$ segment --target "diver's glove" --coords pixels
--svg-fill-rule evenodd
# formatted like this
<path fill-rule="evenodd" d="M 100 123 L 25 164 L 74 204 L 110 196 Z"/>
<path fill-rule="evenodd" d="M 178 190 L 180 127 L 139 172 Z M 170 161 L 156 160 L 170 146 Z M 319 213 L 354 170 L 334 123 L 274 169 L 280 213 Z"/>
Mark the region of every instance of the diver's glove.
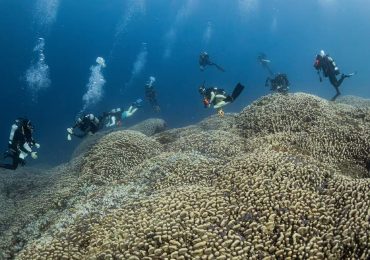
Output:
<path fill-rule="evenodd" d="M 38 150 L 40 148 L 40 144 L 39 143 L 35 143 L 35 146 Z"/>
<path fill-rule="evenodd" d="M 72 136 L 71 136 L 73 133 L 73 128 L 67 128 L 68 135 L 67 136 L 67 140 L 70 141 L 72 140 Z"/>
<path fill-rule="evenodd" d="M 36 159 L 34 160 L 38 159 L 38 157 L 37 152 L 31 152 L 31 155 L 32 159 Z"/>
<path fill-rule="evenodd" d="M 19 158 L 19 159 L 24 160 L 28 155 L 26 152 L 20 151 Z"/>

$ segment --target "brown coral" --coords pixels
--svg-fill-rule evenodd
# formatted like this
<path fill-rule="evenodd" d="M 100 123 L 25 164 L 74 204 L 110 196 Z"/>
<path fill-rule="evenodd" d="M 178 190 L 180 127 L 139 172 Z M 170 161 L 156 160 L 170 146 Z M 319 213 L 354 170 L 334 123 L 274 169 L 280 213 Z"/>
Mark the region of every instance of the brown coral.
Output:
<path fill-rule="evenodd" d="M 157 259 L 169 258 L 192 259 L 207 257 L 204 259 L 243 259 L 275 255 L 282 258 L 364 258 L 369 255 L 370 231 L 368 222 L 369 206 L 365 198 L 370 191 L 368 182 L 351 180 L 335 175 L 330 167 L 311 159 L 293 156 L 287 153 L 270 151 L 266 151 L 253 154 L 248 154 L 235 159 L 220 169 L 215 185 L 209 186 L 192 185 L 160 190 L 158 194 L 150 198 L 131 203 L 104 216 L 92 216 L 86 219 L 81 219 L 57 236 L 55 240 L 40 247 L 31 247 L 21 257 L 32 257 L 43 255 L 53 258 L 74 253 L 78 258 Z"/>
<path fill-rule="evenodd" d="M 178 152 L 171 152 L 167 153 L 163 153 L 150 159 L 135 167 L 124 177 L 124 182 L 127 177 L 127 181 L 133 181 L 142 185 L 145 184 L 148 191 L 157 190 L 162 190 L 170 187 L 177 186 L 191 185 L 195 184 L 200 185 L 211 185 L 215 180 L 217 176 L 216 171 L 219 161 L 215 159 L 211 159 L 198 153 L 192 152 L 186 152 L 182 153 Z"/>
<path fill-rule="evenodd" d="M 98 212 L 87 212 L 81 217 L 74 217 L 69 225 L 49 232 L 50 236 L 29 243 L 18 255 L 19 259 L 185 259 L 299 259 L 368 259 L 370 255 L 370 179 L 353 177 L 365 177 L 369 151 L 368 137 L 370 126 L 359 110 L 346 105 L 331 103 L 311 95 L 301 94 L 265 96 L 245 109 L 235 118 L 236 124 L 228 129 L 215 118 L 208 119 L 199 124 L 187 128 L 166 131 L 151 138 L 138 133 L 126 131 L 113 133 L 103 137 L 84 159 L 81 180 L 100 184 L 111 192 L 135 186 L 140 195 L 124 203 L 116 202 L 113 206 Z M 356 174 L 345 174 L 347 170 Z"/>
<path fill-rule="evenodd" d="M 162 132 L 167 128 L 167 124 L 166 123 L 163 119 L 156 118 L 152 118 L 143 121 L 129 128 L 129 130 L 137 131 L 142 133 L 148 136 L 151 136 L 158 133 Z"/>
<path fill-rule="evenodd" d="M 154 140 L 141 133 L 134 131 L 118 131 L 109 134 L 100 139 L 98 143 L 92 147 L 90 151 L 84 157 L 81 169 L 81 173 L 84 179 L 90 182 L 97 183 L 110 183 L 119 180 L 126 172 L 142 162 L 146 159 L 151 157 L 161 152 L 161 145 Z"/>
<path fill-rule="evenodd" d="M 219 159 L 223 161 L 227 160 L 231 157 L 235 156 L 246 151 L 245 140 L 239 136 L 230 132 L 218 130 L 211 130 L 209 131 L 202 131 L 182 136 L 175 141 L 170 144 L 167 148 L 170 151 L 196 151 L 207 156 L 211 158 L 215 158 Z"/>
<path fill-rule="evenodd" d="M 364 170 L 367 156 L 370 152 L 370 141 L 368 137 L 370 134 L 370 124 L 357 116 L 359 112 L 354 107 L 338 105 L 308 94 L 299 93 L 286 96 L 269 96 L 255 102 L 241 112 L 238 118 L 238 126 L 246 137 L 255 137 L 264 136 L 263 140 L 260 144 L 266 141 L 275 147 L 279 146 L 290 147 L 304 154 L 308 154 L 313 157 L 322 161 L 341 164 L 341 168 L 353 168 L 362 167 L 363 171 L 362 175 L 366 175 Z"/>

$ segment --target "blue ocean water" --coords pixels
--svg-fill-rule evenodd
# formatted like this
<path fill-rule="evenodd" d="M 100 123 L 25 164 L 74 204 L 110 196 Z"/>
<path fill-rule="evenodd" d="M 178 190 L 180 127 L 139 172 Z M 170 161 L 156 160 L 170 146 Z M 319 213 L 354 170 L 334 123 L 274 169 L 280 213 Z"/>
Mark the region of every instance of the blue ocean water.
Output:
<path fill-rule="evenodd" d="M 210 109 L 204 109 L 197 88 L 204 81 L 209 85 L 220 86 L 230 91 L 239 80 L 247 87 L 237 101 L 226 108 L 226 112 L 237 112 L 257 98 L 270 92 L 264 85 L 267 73 L 256 60 L 258 53 L 264 51 L 272 61 L 271 68 L 276 72 L 288 73 L 292 92 L 303 91 L 329 99 L 336 93 L 327 80 L 320 84 L 312 65 L 316 54 L 323 48 L 333 57 L 343 73 L 358 71 L 356 76 L 345 81 L 341 88 L 342 95 L 354 95 L 370 98 L 369 84 L 370 80 L 370 15 L 370 2 L 366 0 L 271 0 L 267 1 L 257 0 L 104 0 L 0 0 L 0 88 L 0 149 L 6 148 L 10 126 L 15 118 L 25 115 L 32 120 L 36 128 L 35 137 L 41 143 L 38 164 L 55 164 L 68 160 L 77 142 L 66 142 L 66 128 L 72 125 L 76 116 L 84 106 L 82 98 L 86 92 L 91 73 L 90 67 L 96 65 L 96 57 L 104 57 L 107 66 L 101 70 L 106 82 L 102 87 L 103 93 L 99 101 L 85 111 L 98 114 L 116 107 L 127 107 L 138 98 L 144 98 L 144 85 L 150 76 L 155 76 L 158 98 L 162 111 L 155 114 L 147 103 L 124 124 L 130 125 L 150 117 L 161 117 L 168 122 L 169 128 L 191 124 L 215 112 Z M 29 83 L 26 79 L 26 72 L 40 60 L 40 52 L 34 50 L 40 38 L 44 39 L 42 68 L 46 68 L 47 81 L 36 82 L 42 89 L 31 91 L 27 90 Z M 227 70 L 224 74 L 212 67 L 200 72 L 198 65 L 198 54 L 204 50 L 208 51 L 213 59 Z"/>

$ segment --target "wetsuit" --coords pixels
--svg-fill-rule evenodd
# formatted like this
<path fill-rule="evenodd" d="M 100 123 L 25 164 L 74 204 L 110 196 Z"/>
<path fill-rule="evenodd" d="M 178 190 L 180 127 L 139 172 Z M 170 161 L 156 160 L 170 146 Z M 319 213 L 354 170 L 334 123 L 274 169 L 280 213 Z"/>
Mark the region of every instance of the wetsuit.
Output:
<path fill-rule="evenodd" d="M 279 73 L 273 78 L 268 77 L 266 80 L 265 86 L 271 85 L 270 86 L 270 90 L 275 91 L 282 93 L 287 93 L 289 88 L 288 86 L 290 85 L 289 81 L 286 74 L 283 74 Z"/>
<path fill-rule="evenodd" d="M 116 125 L 120 125 L 122 124 L 121 120 L 122 110 L 121 108 L 115 108 L 117 109 L 112 109 L 110 112 L 106 113 L 105 112 L 103 117 L 107 120 L 106 126 L 109 127 Z"/>
<path fill-rule="evenodd" d="M 209 105 L 213 105 L 213 106 L 217 105 L 220 101 L 230 102 L 232 101 L 232 97 L 226 93 L 226 90 L 214 87 L 213 88 L 209 88 L 205 89 L 204 96 L 204 98 L 208 100 L 209 101 Z"/>
<path fill-rule="evenodd" d="M 94 134 L 102 128 L 102 120 L 96 117 L 92 114 L 88 114 L 79 119 L 75 125 L 74 124 L 73 129 L 77 128 L 82 132 L 81 134 L 77 134 L 73 133 L 73 135 L 77 137 L 82 138 L 89 134 L 90 133 Z"/>
<path fill-rule="evenodd" d="M 150 104 L 156 113 L 160 111 L 160 107 L 157 100 L 156 96 L 156 92 L 153 86 L 149 84 L 148 83 L 145 87 L 145 95 Z"/>
<path fill-rule="evenodd" d="M 28 154 L 32 153 L 32 148 L 36 143 L 32 136 L 32 131 L 24 124 L 29 120 L 23 119 L 17 119 L 12 126 L 9 139 L 8 150 L 4 153 L 4 158 L 12 158 L 12 164 L 0 164 L 0 167 L 6 169 L 15 170 L 20 165 L 25 165 L 25 159 Z"/>
<path fill-rule="evenodd" d="M 206 53 L 204 52 L 200 54 L 199 58 L 199 62 L 200 68 L 202 71 L 204 70 L 206 66 L 214 66 L 219 70 L 223 72 L 225 72 L 225 71 L 222 67 L 215 63 L 211 61 L 209 55 Z"/>
<path fill-rule="evenodd" d="M 320 82 L 321 80 L 320 71 L 324 72 L 323 73 L 324 77 L 328 77 L 330 82 L 335 89 L 336 90 L 336 94 L 332 99 L 333 102 L 340 94 L 339 87 L 342 83 L 345 78 L 349 77 L 349 76 L 342 74 L 339 80 L 338 80 L 336 76 L 340 74 L 339 68 L 336 65 L 333 59 L 328 55 L 320 56 L 322 55 L 317 55 L 315 61 L 314 66 L 318 73 L 320 77 Z"/>

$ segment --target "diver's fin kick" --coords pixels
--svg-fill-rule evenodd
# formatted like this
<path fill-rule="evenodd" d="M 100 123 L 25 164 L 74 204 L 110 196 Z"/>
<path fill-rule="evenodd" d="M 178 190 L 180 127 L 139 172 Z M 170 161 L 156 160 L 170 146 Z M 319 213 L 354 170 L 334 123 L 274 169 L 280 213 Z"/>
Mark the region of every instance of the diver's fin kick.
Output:
<path fill-rule="evenodd" d="M 235 87 L 233 91 L 231 96 L 234 101 L 240 94 L 241 94 L 244 89 L 244 86 L 240 83 L 238 83 Z"/>
<path fill-rule="evenodd" d="M 219 64 L 214 63 L 213 64 L 216 68 L 222 72 L 225 72 L 225 69 L 218 65 Z"/>

